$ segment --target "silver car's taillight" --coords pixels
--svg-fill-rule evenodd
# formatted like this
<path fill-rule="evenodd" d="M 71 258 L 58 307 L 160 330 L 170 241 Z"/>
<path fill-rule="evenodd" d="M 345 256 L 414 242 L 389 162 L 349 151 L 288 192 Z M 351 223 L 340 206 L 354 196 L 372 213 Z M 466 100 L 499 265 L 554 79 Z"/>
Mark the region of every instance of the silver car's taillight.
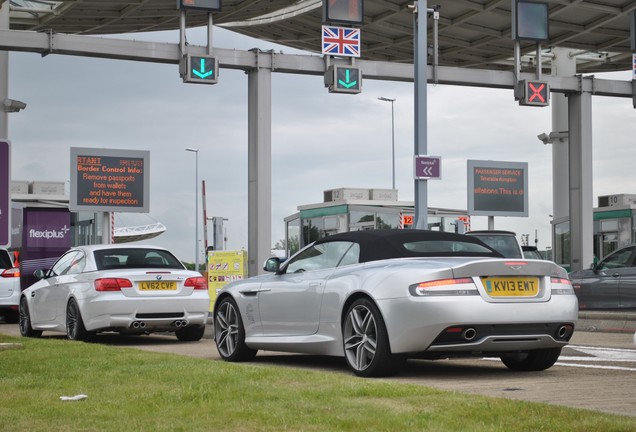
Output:
<path fill-rule="evenodd" d="M 409 290 L 411 295 L 419 297 L 430 296 L 454 296 L 479 295 L 477 288 L 472 278 L 448 278 L 450 279 L 445 279 L 423 282 L 409 286 Z"/>
<path fill-rule="evenodd" d="M 551 292 L 554 295 L 575 295 L 574 290 L 572 286 L 571 281 L 565 278 L 551 277 L 551 283 L 552 287 Z"/>

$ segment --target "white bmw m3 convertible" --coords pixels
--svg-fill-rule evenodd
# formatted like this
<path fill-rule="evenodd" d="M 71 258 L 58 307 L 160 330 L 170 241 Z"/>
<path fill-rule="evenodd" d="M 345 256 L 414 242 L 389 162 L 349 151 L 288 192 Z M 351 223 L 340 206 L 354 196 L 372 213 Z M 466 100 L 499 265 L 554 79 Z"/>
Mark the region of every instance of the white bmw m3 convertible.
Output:
<path fill-rule="evenodd" d="M 19 325 L 22 336 L 37 337 L 44 331 L 64 332 L 71 340 L 88 340 L 98 332 L 115 332 L 129 334 L 146 334 L 154 332 L 174 332 L 178 339 L 184 341 L 200 340 L 204 333 L 210 304 L 207 281 L 200 273 L 187 270 L 179 260 L 168 250 L 156 247 L 112 245 L 78 246 L 65 253 L 49 270 L 36 270 L 36 275 L 40 280 L 22 292 L 19 305 Z"/>
<path fill-rule="evenodd" d="M 220 356 L 227 361 L 245 361 L 253 359 L 258 350 L 264 350 L 342 356 L 354 374 L 365 377 L 390 375 L 398 372 L 407 358 L 437 359 L 464 356 L 497 356 L 510 369 L 518 371 L 540 371 L 551 367 L 571 338 L 578 315 L 577 300 L 565 270 L 550 261 L 505 258 L 475 237 L 459 234 L 418 230 L 378 230 L 335 234 L 312 243 L 283 263 L 277 258 L 270 258 L 265 265 L 267 274 L 231 283 L 219 292 L 214 307 L 215 340 Z"/>

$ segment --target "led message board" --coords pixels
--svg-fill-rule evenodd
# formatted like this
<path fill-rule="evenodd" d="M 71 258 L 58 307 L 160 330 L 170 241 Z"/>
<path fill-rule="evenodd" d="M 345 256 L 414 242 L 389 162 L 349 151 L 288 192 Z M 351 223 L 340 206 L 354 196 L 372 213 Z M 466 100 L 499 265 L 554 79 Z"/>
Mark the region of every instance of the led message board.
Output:
<path fill-rule="evenodd" d="M 143 151 L 85 148 L 71 148 L 70 198 L 69 207 L 71 211 L 116 212 L 128 212 L 149 213 L 149 151 Z"/>

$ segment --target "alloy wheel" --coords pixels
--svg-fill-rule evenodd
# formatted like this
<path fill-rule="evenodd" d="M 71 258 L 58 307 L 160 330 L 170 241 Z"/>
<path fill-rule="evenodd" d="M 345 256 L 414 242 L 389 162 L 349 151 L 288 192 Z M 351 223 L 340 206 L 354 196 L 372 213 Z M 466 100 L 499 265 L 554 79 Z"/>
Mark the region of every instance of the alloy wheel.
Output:
<path fill-rule="evenodd" d="M 82 319 L 79 314 L 79 309 L 75 302 L 71 301 L 68 306 L 67 315 L 67 330 L 68 338 L 74 340 L 78 339 L 78 319 Z"/>
<path fill-rule="evenodd" d="M 375 319 L 371 311 L 365 305 L 357 305 L 348 314 L 343 331 L 345 354 L 351 367 L 359 371 L 367 369 L 371 364 L 376 354 L 377 342 L 377 328 Z"/>
<path fill-rule="evenodd" d="M 219 353 L 224 357 L 229 357 L 233 355 L 237 346 L 239 334 L 239 319 L 238 314 L 234 306 L 229 300 L 219 306 L 216 316 L 215 329 L 215 337 Z"/>

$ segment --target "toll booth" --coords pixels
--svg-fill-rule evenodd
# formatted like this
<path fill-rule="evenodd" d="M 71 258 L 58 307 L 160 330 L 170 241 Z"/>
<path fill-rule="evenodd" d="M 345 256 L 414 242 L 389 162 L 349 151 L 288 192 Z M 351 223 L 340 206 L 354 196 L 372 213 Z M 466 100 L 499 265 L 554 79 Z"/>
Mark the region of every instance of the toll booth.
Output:
<path fill-rule="evenodd" d="M 391 229 L 408 228 L 413 224 L 414 201 L 398 201 L 398 190 L 389 189 L 339 188 L 323 191 L 323 202 L 298 206 L 298 212 L 285 218 L 286 255 L 290 256 L 311 242 L 336 233 L 376 229 Z M 464 232 L 470 228 L 470 220 L 466 210 L 456 210 L 428 207 L 428 229 L 449 232 Z"/>
<path fill-rule="evenodd" d="M 617 194 L 598 197 L 598 207 L 593 209 L 593 243 L 595 260 L 601 260 L 613 251 L 636 242 L 636 194 Z M 552 221 L 553 251 L 553 260 L 569 270 L 571 264 L 570 251 L 570 234 L 569 217 Z M 584 269 L 593 263 L 582 263 Z"/>

